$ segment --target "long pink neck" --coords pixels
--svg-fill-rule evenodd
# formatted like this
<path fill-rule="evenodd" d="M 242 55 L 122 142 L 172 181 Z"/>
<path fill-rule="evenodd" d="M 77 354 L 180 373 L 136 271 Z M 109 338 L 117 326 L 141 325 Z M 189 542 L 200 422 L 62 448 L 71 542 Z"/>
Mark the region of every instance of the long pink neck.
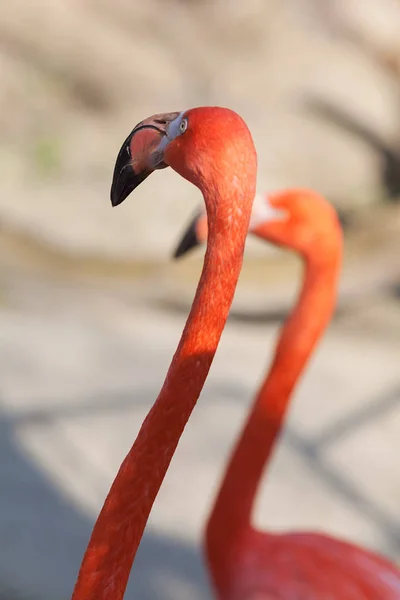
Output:
<path fill-rule="evenodd" d="M 279 337 L 271 369 L 256 397 L 253 407 L 231 457 L 207 525 L 206 534 L 206 553 L 211 573 L 218 588 L 222 584 L 225 571 L 234 560 L 232 555 L 237 549 L 243 534 L 249 530 L 254 502 L 264 468 L 268 462 L 281 429 L 290 398 L 296 384 L 316 344 L 330 320 L 334 309 L 340 261 L 340 256 L 335 256 L 328 263 L 318 264 L 309 259 L 305 265 L 305 278 L 299 298 Z"/>
<path fill-rule="evenodd" d="M 202 274 L 188 320 L 159 396 L 146 418 L 131 449 L 122 464 L 94 527 L 91 538 L 82 563 L 72 600 L 119 600 L 123 598 L 132 564 L 153 504 L 185 426 L 203 387 L 223 330 L 233 298 L 241 267 L 245 240 L 249 221 L 253 190 L 249 189 L 248 198 L 237 198 L 237 206 L 243 205 L 242 218 L 231 220 L 232 199 L 225 203 L 218 198 L 219 210 L 218 219 L 210 219 L 210 242 L 207 249 Z M 212 211 L 217 203 L 215 198 L 207 198 L 205 193 L 206 204 Z"/>

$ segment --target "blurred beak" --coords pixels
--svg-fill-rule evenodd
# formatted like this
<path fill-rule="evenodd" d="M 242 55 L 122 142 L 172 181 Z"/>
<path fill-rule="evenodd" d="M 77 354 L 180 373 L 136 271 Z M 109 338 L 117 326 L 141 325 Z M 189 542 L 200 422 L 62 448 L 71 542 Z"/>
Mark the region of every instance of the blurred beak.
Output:
<path fill-rule="evenodd" d="M 187 228 L 184 233 L 179 243 L 174 252 L 173 257 L 174 259 L 178 259 L 193 249 L 200 245 L 203 241 L 200 236 L 199 226 L 199 222 L 201 218 L 207 219 L 203 213 L 198 213 L 192 220 Z"/>
<path fill-rule="evenodd" d="M 164 168 L 168 166 L 164 161 L 164 152 L 170 140 L 168 135 L 169 125 L 181 114 L 177 112 L 155 115 L 141 122 L 136 126 L 122 145 L 116 160 L 110 195 L 112 206 L 116 206 L 123 202 L 135 188 L 143 182 L 154 170 Z"/>

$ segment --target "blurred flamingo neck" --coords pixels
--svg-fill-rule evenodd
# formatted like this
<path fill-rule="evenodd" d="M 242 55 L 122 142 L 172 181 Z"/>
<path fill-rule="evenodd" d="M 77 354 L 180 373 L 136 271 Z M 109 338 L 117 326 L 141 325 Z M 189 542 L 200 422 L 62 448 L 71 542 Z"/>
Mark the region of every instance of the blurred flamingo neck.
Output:
<path fill-rule="evenodd" d="M 241 537 L 249 530 L 255 498 L 264 469 L 269 460 L 281 428 L 289 401 L 294 388 L 312 352 L 331 318 L 335 304 L 338 277 L 340 266 L 340 250 L 323 264 L 314 264 L 309 260 L 305 266 L 305 276 L 301 292 L 295 307 L 284 325 L 278 341 L 272 365 L 268 375 L 261 387 L 247 421 L 232 455 L 207 526 L 206 537 L 206 554 L 217 585 L 229 561 L 229 552 L 237 550 Z"/>
<path fill-rule="evenodd" d="M 193 304 L 180 341 L 159 396 L 147 416 L 130 451 L 121 466 L 95 525 L 84 557 L 72 600 L 119 600 L 123 598 L 132 564 L 153 504 L 185 426 L 201 392 L 219 342 L 228 314 L 240 272 L 253 195 L 250 185 L 249 193 L 241 199 L 242 210 L 241 216 L 228 224 L 226 220 L 230 213 L 230 204 L 236 205 L 235 191 L 227 197 L 205 197 L 206 205 L 216 207 L 220 210 L 217 219 L 210 220 L 210 235 L 202 273 Z"/>

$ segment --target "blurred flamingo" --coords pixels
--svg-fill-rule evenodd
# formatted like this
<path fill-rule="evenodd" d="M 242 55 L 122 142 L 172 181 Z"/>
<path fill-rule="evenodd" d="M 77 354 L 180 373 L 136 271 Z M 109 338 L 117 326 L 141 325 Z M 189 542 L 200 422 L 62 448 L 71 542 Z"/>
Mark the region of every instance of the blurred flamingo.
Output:
<path fill-rule="evenodd" d="M 159 396 L 147 416 L 132 447 L 121 466 L 94 527 L 80 570 L 72 598 L 76 600 L 119 600 L 123 598 L 132 564 L 153 504 L 187 421 L 200 395 L 225 325 L 239 275 L 255 190 L 257 159 L 251 135 L 243 120 L 235 112 L 217 107 L 202 107 L 183 112 L 155 115 L 138 124 L 123 144 L 116 161 L 110 199 L 114 206 L 121 203 L 153 170 L 169 166 L 202 190 L 208 215 L 209 237 L 203 270 L 188 319 Z"/>
<path fill-rule="evenodd" d="M 269 461 L 282 427 L 290 398 L 311 354 L 332 316 L 336 300 L 338 279 L 342 258 L 342 231 L 334 208 L 321 196 L 310 190 L 294 189 L 264 196 L 256 194 L 249 229 L 256 236 L 296 251 L 304 261 L 304 280 L 299 297 L 279 336 L 271 368 L 257 395 L 249 416 L 231 457 L 207 524 L 205 536 L 205 555 L 217 597 L 221 600 L 400 600 L 400 571 L 384 558 L 357 546 L 323 534 L 304 532 L 275 534 L 258 531 L 252 524 L 252 511 L 264 468 Z M 176 258 L 207 239 L 207 216 L 202 210 L 192 221 L 175 252 Z"/>

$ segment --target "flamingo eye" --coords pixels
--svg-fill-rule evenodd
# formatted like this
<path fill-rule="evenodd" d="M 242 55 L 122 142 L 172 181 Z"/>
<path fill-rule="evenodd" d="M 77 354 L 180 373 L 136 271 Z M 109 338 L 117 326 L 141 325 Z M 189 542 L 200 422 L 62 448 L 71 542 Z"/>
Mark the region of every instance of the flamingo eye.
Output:
<path fill-rule="evenodd" d="M 185 131 L 186 131 L 188 123 L 186 118 L 182 120 L 179 126 L 179 130 L 182 135 Z"/>

